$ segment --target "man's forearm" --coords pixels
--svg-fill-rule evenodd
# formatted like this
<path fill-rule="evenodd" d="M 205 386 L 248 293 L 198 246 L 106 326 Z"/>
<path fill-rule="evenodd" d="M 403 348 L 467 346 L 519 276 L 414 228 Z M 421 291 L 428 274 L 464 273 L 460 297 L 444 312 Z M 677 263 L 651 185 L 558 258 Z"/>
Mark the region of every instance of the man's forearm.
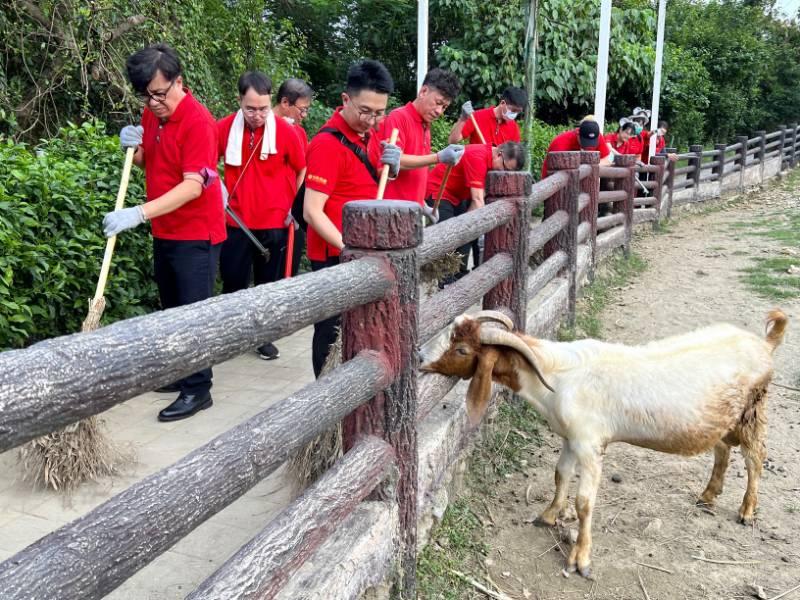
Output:
<path fill-rule="evenodd" d="M 170 213 L 187 203 L 199 197 L 202 193 L 202 184 L 192 179 L 184 179 L 184 181 L 174 187 L 169 191 L 158 198 L 143 205 L 142 209 L 145 217 L 148 220 Z"/>
<path fill-rule="evenodd" d="M 463 138 L 462 132 L 466 121 L 459 118 L 455 123 L 452 128 L 448 138 L 448 143 L 452 144 L 460 142 Z"/>
<path fill-rule="evenodd" d="M 436 164 L 438 163 L 438 158 L 436 153 L 424 155 L 415 155 L 403 154 L 400 159 L 400 165 L 401 169 L 412 169 L 424 167 Z"/>

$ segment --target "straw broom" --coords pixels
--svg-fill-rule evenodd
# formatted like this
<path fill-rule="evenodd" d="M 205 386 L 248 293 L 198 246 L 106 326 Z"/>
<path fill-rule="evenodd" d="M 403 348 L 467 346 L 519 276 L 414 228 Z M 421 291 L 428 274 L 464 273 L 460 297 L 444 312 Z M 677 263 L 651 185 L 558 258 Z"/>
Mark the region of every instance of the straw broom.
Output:
<path fill-rule="evenodd" d="M 23 469 L 23 480 L 57 490 L 69 493 L 86 480 L 95 480 L 99 477 L 117 472 L 120 464 L 131 460 L 132 456 L 118 448 L 106 435 L 102 421 L 95 415 L 28 443 L 20 449 L 18 457 Z M 94 298 L 90 299 L 88 313 L 82 325 L 82 332 L 91 332 L 98 328 L 106 303 L 104 293 L 117 236 L 108 238 Z M 115 211 L 123 207 L 136 148 L 127 148 L 119 189 L 116 198 Z"/>

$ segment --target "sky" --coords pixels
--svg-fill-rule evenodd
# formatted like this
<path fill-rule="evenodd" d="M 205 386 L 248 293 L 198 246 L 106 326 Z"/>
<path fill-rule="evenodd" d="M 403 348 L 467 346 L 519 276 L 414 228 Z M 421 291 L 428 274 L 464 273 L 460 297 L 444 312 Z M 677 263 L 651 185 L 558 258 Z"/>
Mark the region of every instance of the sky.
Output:
<path fill-rule="evenodd" d="M 777 0 L 776 5 L 777 8 L 786 14 L 787 17 L 793 18 L 796 16 L 798 8 L 800 7 L 800 0 Z"/>

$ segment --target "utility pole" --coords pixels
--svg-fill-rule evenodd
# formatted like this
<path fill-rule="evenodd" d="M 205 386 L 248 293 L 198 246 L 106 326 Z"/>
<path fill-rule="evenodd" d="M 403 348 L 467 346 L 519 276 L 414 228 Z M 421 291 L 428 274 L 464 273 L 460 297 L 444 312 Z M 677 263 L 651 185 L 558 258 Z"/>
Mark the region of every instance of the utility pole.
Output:
<path fill-rule="evenodd" d="M 601 8 L 596 81 L 594 115 L 600 127 L 602 133 L 604 125 L 607 79 L 610 32 L 611 13 L 612 5 L 611 0 L 601 0 Z"/>
<path fill-rule="evenodd" d="M 654 156 L 657 138 L 654 134 L 658 127 L 660 103 L 660 93 L 662 69 L 666 5 L 666 0 L 659 0 L 659 7 L 657 27 L 656 54 L 654 70 L 651 115 L 651 133 L 649 144 L 648 156 Z"/>
<path fill-rule="evenodd" d="M 529 144 L 532 143 L 532 132 L 535 113 L 536 73 L 538 50 L 538 16 L 539 0 L 530 0 L 526 5 L 526 19 L 527 25 L 526 29 L 524 49 L 525 71 L 525 87 L 528 97 L 528 105 L 525 115 L 524 129 L 525 137 Z"/>
<path fill-rule="evenodd" d="M 417 92 L 422 87 L 422 83 L 428 70 L 428 24 L 429 4 L 428 0 L 418 0 L 417 31 Z"/>

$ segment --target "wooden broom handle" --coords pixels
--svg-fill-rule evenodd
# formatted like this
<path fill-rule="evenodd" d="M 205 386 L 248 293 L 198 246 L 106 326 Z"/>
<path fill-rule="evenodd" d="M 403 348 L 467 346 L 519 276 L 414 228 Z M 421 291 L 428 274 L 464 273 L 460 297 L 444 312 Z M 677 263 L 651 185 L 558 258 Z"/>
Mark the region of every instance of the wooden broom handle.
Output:
<path fill-rule="evenodd" d="M 454 165 L 450 164 L 446 168 L 434 203 L 433 210 L 435 214 L 438 210 L 439 206 L 445 190 L 446 184 Z"/>
<path fill-rule="evenodd" d="M 132 168 L 133 160 L 137 148 L 128 147 L 126 151 L 125 160 L 115 204 L 115 210 L 119 210 L 123 207 Z M 105 252 L 94 298 L 94 302 L 98 300 L 103 296 L 110 268 L 111 261 L 115 246 L 116 236 L 111 236 L 107 241 Z"/>
<path fill-rule="evenodd" d="M 470 113 L 469 117 L 478 136 L 482 144 L 486 144 L 485 138 L 474 116 L 474 113 Z"/>
<path fill-rule="evenodd" d="M 389 175 L 389 165 L 384 165 L 381 174 L 378 188 L 377 197 L 378 200 L 382 200 L 383 198 Z M 397 140 L 399 133 L 399 129 L 395 128 L 392 131 L 389 141 L 390 144 L 395 144 Z"/>

